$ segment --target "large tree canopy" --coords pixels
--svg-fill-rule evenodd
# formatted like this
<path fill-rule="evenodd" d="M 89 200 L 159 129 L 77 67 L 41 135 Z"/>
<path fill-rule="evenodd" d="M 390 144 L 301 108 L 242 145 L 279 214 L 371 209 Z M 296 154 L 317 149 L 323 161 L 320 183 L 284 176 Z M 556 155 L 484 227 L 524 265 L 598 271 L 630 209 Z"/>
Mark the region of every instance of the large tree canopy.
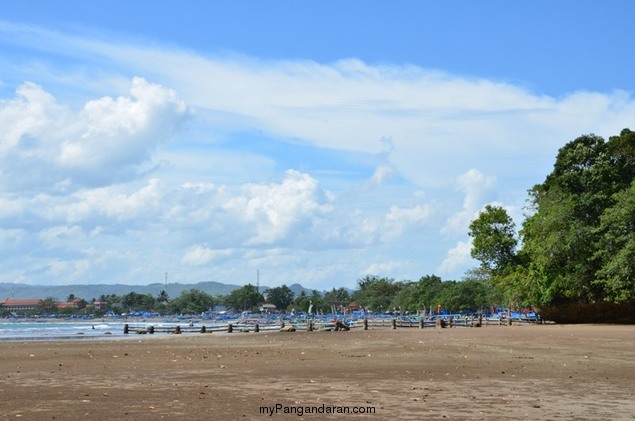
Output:
<path fill-rule="evenodd" d="M 268 302 L 276 306 L 277 310 L 286 310 L 289 305 L 293 302 L 294 296 L 293 291 L 286 285 L 281 285 L 283 286 L 271 288 L 266 291 L 266 297 Z"/>
<path fill-rule="evenodd" d="M 364 307 L 377 312 L 392 310 L 391 305 L 394 296 L 398 292 L 402 285 L 389 278 L 382 278 L 372 275 L 368 275 L 358 280 L 358 285 L 359 289 L 353 294 L 353 299 L 359 302 Z"/>
<path fill-rule="evenodd" d="M 501 209 L 489 207 L 470 225 L 470 233 L 474 238 L 473 256 L 496 275 L 504 273 L 508 295 L 512 293 L 533 304 L 549 305 L 562 303 L 607 301 L 618 302 L 635 299 L 635 264 L 631 263 L 635 255 L 635 163 L 635 133 L 625 128 L 619 136 L 611 137 L 608 142 L 596 135 L 584 135 L 570 142 L 559 150 L 553 170 L 543 182 L 529 190 L 529 207 L 531 214 L 526 218 L 521 232 L 522 248 L 514 258 L 512 251 L 516 244 L 513 234 L 513 225 L 508 224 Z"/>
<path fill-rule="evenodd" d="M 260 304 L 264 302 L 264 297 L 259 292 L 256 286 L 249 284 L 234 290 L 224 299 L 227 306 L 236 311 L 251 310 L 256 308 Z"/>
<path fill-rule="evenodd" d="M 170 304 L 170 308 L 173 313 L 188 314 L 199 314 L 206 311 L 211 310 L 216 303 L 214 297 L 204 292 L 197 289 L 189 289 L 191 290 L 184 291 L 175 299 Z"/>

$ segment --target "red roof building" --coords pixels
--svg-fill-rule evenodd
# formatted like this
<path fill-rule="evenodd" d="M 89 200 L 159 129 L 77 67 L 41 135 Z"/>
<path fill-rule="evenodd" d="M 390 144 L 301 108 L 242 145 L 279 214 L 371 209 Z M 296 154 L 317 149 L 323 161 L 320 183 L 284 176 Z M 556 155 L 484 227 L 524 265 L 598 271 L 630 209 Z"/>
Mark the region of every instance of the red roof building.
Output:
<path fill-rule="evenodd" d="M 14 311 L 34 310 L 38 309 L 39 304 L 40 306 L 41 299 L 17 299 L 7 298 L 0 302 L 0 307 L 7 310 Z"/>
<path fill-rule="evenodd" d="M 57 301 L 56 306 L 58 309 L 67 308 L 78 308 L 81 301 L 80 299 L 75 299 L 69 302 L 58 302 Z"/>

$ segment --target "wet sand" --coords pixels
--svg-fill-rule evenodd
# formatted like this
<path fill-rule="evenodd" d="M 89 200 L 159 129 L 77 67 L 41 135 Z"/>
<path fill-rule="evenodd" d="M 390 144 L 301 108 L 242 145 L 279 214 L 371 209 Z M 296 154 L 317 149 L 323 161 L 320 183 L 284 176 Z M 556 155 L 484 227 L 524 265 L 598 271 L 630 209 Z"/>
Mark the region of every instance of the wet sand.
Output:
<path fill-rule="evenodd" d="M 111 419 L 116 420 L 250 420 L 278 419 L 311 420 L 356 418 L 413 420 L 516 419 L 543 420 L 635 420 L 635 326 L 546 325 L 439 329 L 380 329 L 343 332 L 274 332 L 219 334 L 134 335 L 125 340 L 90 340 L 43 342 L 0 342 L 0 419 L 45 420 Z M 356 406 L 373 415 L 310 413 L 306 411 L 354 411 Z M 278 404 L 278 413 L 261 412 L 260 407 L 275 409 Z"/>

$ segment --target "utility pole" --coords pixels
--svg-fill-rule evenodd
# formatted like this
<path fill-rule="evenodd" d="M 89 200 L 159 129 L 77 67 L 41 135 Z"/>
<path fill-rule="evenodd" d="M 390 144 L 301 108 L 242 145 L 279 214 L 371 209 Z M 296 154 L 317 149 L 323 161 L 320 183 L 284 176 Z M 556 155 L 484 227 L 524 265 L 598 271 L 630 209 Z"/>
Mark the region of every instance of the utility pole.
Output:
<path fill-rule="evenodd" d="M 259 289 L 259 269 L 257 269 L 257 290 L 258 294 L 260 292 Z"/>
<path fill-rule="evenodd" d="M 168 293 L 167 289 L 168 283 L 168 272 L 165 272 L 165 290 L 166 294 Z"/>

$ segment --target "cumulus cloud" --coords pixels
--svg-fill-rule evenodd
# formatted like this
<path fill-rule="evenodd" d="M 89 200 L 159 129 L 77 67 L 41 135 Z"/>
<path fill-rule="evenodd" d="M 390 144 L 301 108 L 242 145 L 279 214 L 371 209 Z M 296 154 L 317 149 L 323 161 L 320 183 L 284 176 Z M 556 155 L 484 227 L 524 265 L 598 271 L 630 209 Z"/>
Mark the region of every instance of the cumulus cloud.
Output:
<path fill-rule="evenodd" d="M 474 265 L 474 261 L 471 257 L 471 251 L 472 245 L 471 241 L 458 241 L 455 247 L 448 250 L 446 256 L 437 268 L 438 272 L 443 275 L 454 274 L 466 271 L 469 267 Z"/>
<path fill-rule="evenodd" d="M 409 208 L 402 208 L 392 205 L 385 217 L 385 226 L 383 230 L 382 240 L 387 241 L 399 238 L 406 230 L 421 227 L 422 223 L 427 220 L 431 213 L 431 208 L 427 205 L 421 205 Z"/>
<path fill-rule="evenodd" d="M 271 243 L 287 235 L 294 229 L 300 231 L 311 227 L 313 218 L 321 214 L 328 213 L 332 208 L 329 203 L 332 199 L 329 195 L 319 189 L 317 180 L 306 174 L 293 170 L 289 170 L 281 183 L 272 183 L 268 185 L 250 183 L 243 187 L 243 195 L 232 199 L 225 205 L 226 209 L 240 214 L 244 221 L 255 224 L 258 233 L 248 242 L 252 244 Z"/>
<path fill-rule="evenodd" d="M 86 218 L 93 214 L 103 215 L 108 218 L 120 221 L 126 221 L 150 214 L 157 209 L 162 194 L 161 189 L 161 182 L 157 179 L 150 179 L 145 186 L 130 194 L 125 193 L 120 191 L 121 187 L 117 186 L 83 190 L 72 195 L 76 202 L 55 210 L 66 217 L 69 222 L 75 222 Z"/>
<path fill-rule="evenodd" d="M 2 188 L 6 191 L 17 189 L 32 189 L 54 191 L 67 191 L 70 187 L 103 185 L 115 181 L 123 181 L 133 177 L 138 166 L 147 161 L 156 147 L 167 140 L 180 126 L 187 114 L 187 108 L 182 100 L 178 99 L 174 91 L 136 77 L 132 81 L 130 96 L 106 97 L 88 101 L 78 112 L 58 103 L 54 97 L 37 84 L 27 82 L 16 89 L 16 98 L 0 101 L 0 162 L 3 168 Z"/>
<path fill-rule="evenodd" d="M 139 77 L 134 77 L 129 97 L 105 97 L 87 102 L 78 115 L 81 132 L 69 139 L 65 140 L 61 146 L 59 161 L 63 167 L 88 170 L 105 167 L 110 170 L 137 164 L 147 159 L 150 152 L 158 145 L 170 137 L 176 130 L 181 122 L 186 111 L 185 103 L 178 99 L 174 91 L 155 84 L 151 84 Z"/>
<path fill-rule="evenodd" d="M 464 193 L 464 197 L 462 209 L 447 219 L 445 224 L 441 231 L 442 234 L 447 235 L 466 234 L 470 223 L 475 218 L 486 203 L 490 201 L 496 181 L 496 177 L 492 176 L 488 176 L 475 169 L 471 169 L 457 178 L 457 188 Z"/>

